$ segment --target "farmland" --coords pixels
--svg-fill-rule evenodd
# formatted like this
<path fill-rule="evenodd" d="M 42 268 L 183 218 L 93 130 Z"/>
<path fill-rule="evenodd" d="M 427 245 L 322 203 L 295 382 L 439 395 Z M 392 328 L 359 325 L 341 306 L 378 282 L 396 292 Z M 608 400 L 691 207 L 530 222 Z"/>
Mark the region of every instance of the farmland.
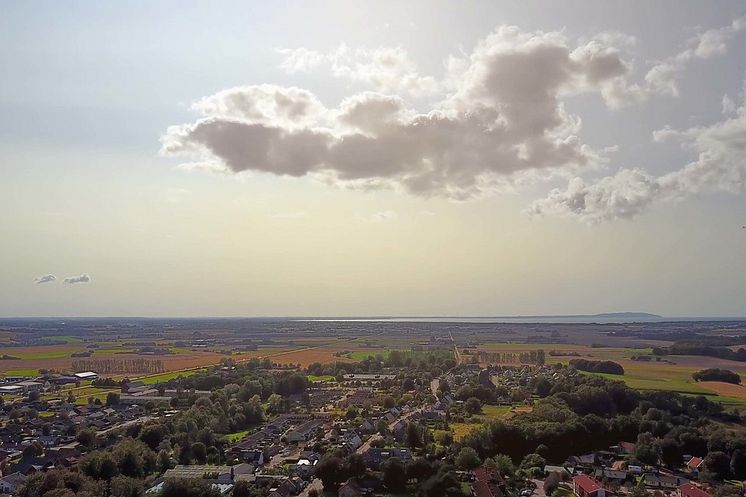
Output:
<path fill-rule="evenodd" d="M 402 351 L 406 356 L 419 350 L 440 350 L 450 354 L 455 347 L 462 362 L 504 360 L 514 365 L 521 355 L 542 350 L 547 364 L 568 362 L 576 358 L 616 362 L 624 368 L 625 375 L 598 374 L 621 381 L 636 389 L 673 391 L 689 395 L 706 395 L 727 405 L 746 405 L 746 387 L 714 382 L 695 383 L 691 375 L 701 369 L 714 367 L 732 370 L 746 379 L 746 363 L 712 357 L 684 355 L 655 355 L 653 350 L 668 347 L 680 336 L 690 336 L 694 329 L 705 338 L 729 339 L 728 347 L 735 352 L 746 342 L 746 322 L 595 324 L 540 324 L 349 321 L 254 320 L 250 319 L 160 320 L 135 319 L 130 321 L 100 320 L 72 320 L 62 323 L 46 320 L 4 320 L 0 325 L 0 375 L 34 377 L 43 369 L 70 373 L 73 365 L 99 364 L 109 359 L 131 363 L 136 360 L 158 361 L 159 369 L 152 373 L 115 371 L 113 378 L 140 377 L 150 384 L 192 374 L 200 369 L 228 359 L 239 362 L 255 359 L 267 360 L 286 368 L 305 367 L 313 363 L 349 362 L 360 361 L 369 357 L 385 359 L 394 350 Z M 497 413 L 485 412 L 484 417 L 495 417 Z M 311 381 L 328 380 L 322 377 Z"/>

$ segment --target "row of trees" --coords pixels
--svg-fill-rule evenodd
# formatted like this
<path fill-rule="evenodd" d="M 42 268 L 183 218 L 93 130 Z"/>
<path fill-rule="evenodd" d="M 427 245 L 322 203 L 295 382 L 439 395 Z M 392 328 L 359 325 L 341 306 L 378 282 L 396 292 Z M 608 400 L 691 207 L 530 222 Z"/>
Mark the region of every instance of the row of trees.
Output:
<path fill-rule="evenodd" d="M 121 359 L 117 358 L 111 358 L 107 359 L 77 359 L 73 360 L 71 366 L 74 371 L 95 371 L 101 374 L 147 374 L 164 372 L 165 368 L 161 360 L 138 358 Z"/>
<path fill-rule="evenodd" d="M 604 373 L 620 375 L 624 375 L 625 372 L 623 367 L 617 362 L 605 360 L 605 361 L 582 359 L 571 359 L 569 362 L 570 365 L 581 371 L 600 373 Z"/>
<path fill-rule="evenodd" d="M 508 352 L 491 352 L 482 350 L 478 350 L 476 354 L 480 363 L 495 364 L 528 364 L 541 366 L 545 364 L 545 351 L 541 349 L 518 353 Z"/>

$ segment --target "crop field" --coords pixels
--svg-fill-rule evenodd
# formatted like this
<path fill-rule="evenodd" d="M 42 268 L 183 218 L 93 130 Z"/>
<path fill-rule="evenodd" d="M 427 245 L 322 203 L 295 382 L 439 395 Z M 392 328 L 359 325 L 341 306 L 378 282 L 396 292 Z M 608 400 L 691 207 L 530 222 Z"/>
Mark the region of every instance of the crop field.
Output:
<path fill-rule="evenodd" d="M 551 343 L 531 343 L 485 343 L 471 350 L 482 350 L 490 352 L 520 353 L 540 349 L 546 351 L 546 363 L 566 363 L 575 358 L 584 358 L 594 360 L 610 360 L 621 364 L 625 370 L 625 375 L 591 373 L 614 380 L 624 381 L 629 387 L 644 390 L 674 391 L 679 393 L 691 395 L 705 395 L 728 406 L 746 406 L 746 387 L 717 382 L 695 382 L 691 375 L 701 369 L 712 368 L 722 368 L 737 372 L 746 380 L 746 363 L 704 356 L 683 356 L 669 355 L 659 358 L 653 357 L 648 361 L 632 360 L 632 356 L 651 356 L 652 351 L 651 347 L 604 347 L 581 344 Z M 549 355 L 549 351 L 556 351 L 558 355 Z"/>

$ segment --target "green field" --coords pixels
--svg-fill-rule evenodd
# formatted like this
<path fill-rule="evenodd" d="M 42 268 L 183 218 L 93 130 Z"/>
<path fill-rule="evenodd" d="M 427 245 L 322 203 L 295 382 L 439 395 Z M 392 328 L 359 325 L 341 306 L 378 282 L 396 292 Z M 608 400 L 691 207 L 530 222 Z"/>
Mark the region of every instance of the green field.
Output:
<path fill-rule="evenodd" d="M 482 416 L 486 421 L 490 419 L 499 419 L 503 418 L 509 414 L 511 410 L 511 406 L 486 405 L 482 405 Z"/>
<path fill-rule="evenodd" d="M 61 335 L 59 336 L 55 335 L 45 336 L 41 338 L 46 339 L 60 341 L 69 344 L 77 343 L 81 343 L 82 339 L 78 337 L 69 336 Z"/>
<path fill-rule="evenodd" d="M 228 434 L 226 434 L 226 438 L 228 442 L 228 443 L 232 444 L 237 442 L 241 440 L 246 437 L 249 432 L 250 431 L 246 430 L 244 431 L 236 432 Z"/>
<path fill-rule="evenodd" d="M 7 370 L 2 373 L 3 376 L 37 376 L 39 373 L 39 369 L 29 368 L 27 369 L 17 369 Z"/>
<path fill-rule="evenodd" d="M 204 369 L 198 369 L 185 371 L 181 371 L 169 372 L 156 375 L 139 378 L 136 378 L 141 381 L 145 384 L 155 384 L 161 382 L 166 382 L 172 379 L 178 378 L 180 376 L 184 377 L 188 377 L 193 375 L 200 371 L 205 370 Z"/>
<path fill-rule="evenodd" d="M 309 382 L 324 382 L 335 381 L 336 379 L 334 376 L 330 375 L 308 375 L 308 378 L 307 376 Z"/>

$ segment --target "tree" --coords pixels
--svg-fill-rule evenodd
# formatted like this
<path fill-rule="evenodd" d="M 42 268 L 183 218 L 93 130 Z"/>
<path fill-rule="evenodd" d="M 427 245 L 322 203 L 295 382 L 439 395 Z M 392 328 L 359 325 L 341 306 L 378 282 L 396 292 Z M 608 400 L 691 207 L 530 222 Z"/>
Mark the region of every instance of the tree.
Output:
<path fill-rule="evenodd" d="M 315 476 L 321 480 L 325 489 L 329 491 L 336 491 L 341 483 L 346 479 L 346 475 L 343 474 L 343 466 L 342 461 L 339 457 L 331 456 L 322 459 L 318 464 L 315 471 Z"/>
<path fill-rule="evenodd" d="M 120 397 L 119 393 L 115 392 L 108 392 L 107 394 L 106 401 L 106 405 L 109 406 L 114 406 L 119 405 L 120 401 Z"/>
<path fill-rule="evenodd" d="M 520 464 L 520 469 L 529 470 L 536 468 L 542 468 L 547 464 L 544 458 L 538 454 L 534 453 L 526 455 L 523 459 Z"/>
<path fill-rule="evenodd" d="M 411 448 L 416 448 L 422 446 L 422 431 L 417 423 L 411 422 L 407 424 L 406 431 L 406 437 L 407 445 Z"/>
<path fill-rule="evenodd" d="M 207 457 L 207 452 L 205 444 L 201 442 L 195 442 L 191 448 L 192 454 L 198 464 L 205 464 Z"/>
<path fill-rule="evenodd" d="M 473 448 L 469 447 L 463 447 L 459 452 L 456 458 L 456 465 L 461 468 L 467 470 L 473 469 L 477 467 L 481 464 L 481 461 L 478 454 Z"/>
<path fill-rule="evenodd" d="M 730 465 L 733 476 L 740 481 L 746 480 L 746 449 L 742 449 L 738 448 L 740 449 L 735 449 L 732 455 Z"/>
<path fill-rule="evenodd" d="M 639 435 L 636 442 L 634 456 L 636 460 L 645 464 L 653 465 L 657 465 L 659 461 L 661 448 L 657 439 L 650 433 L 645 432 Z"/>
<path fill-rule="evenodd" d="M 349 456 L 345 462 L 344 467 L 345 473 L 350 477 L 359 477 L 363 475 L 366 470 L 366 466 L 365 461 L 362 455 L 357 453 L 354 453 Z"/>
<path fill-rule="evenodd" d="M 161 424 L 150 424 L 143 427 L 139 435 L 140 440 L 147 444 L 151 449 L 155 450 L 164 438 L 166 434 L 166 428 Z"/>
<path fill-rule="evenodd" d="M 707 454 L 704 460 L 704 465 L 707 472 L 711 474 L 714 479 L 719 480 L 724 480 L 729 476 L 730 470 L 730 458 L 726 453 L 719 451 L 715 451 Z"/>
<path fill-rule="evenodd" d="M 480 413 L 482 405 L 481 402 L 477 397 L 471 397 L 467 399 L 464 405 L 466 411 L 472 414 Z"/>
<path fill-rule="evenodd" d="M 683 454 L 681 447 L 675 438 L 665 438 L 660 442 L 661 456 L 661 461 L 670 468 L 675 469 L 681 465 Z"/>
<path fill-rule="evenodd" d="M 551 495 L 558 487 L 562 480 L 560 474 L 556 472 L 551 472 L 544 481 L 543 488 L 545 495 Z"/>
<path fill-rule="evenodd" d="M 171 458 L 166 450 L 160 450 L 157 457 L 157 466 L 158 470 L 162 473 L 171 468 Z"/>
<path fill-rule="evenodd" d="M 115 477 L 111 481 L 111 497 L 142 497 L 144 494 L 144 486 L 141 480 L 120 475 Z"/>
<path fill-rule="evenodd" d="M 415 479 L 419 482 L 423 481 L 430 477 L 434 472 L 432 465 L 427 459 L 419 457 L 409 462 L 406 466 L 407 479 Z"/>
<path fill-rule="evenodd" d="M 211 486 L 209 482 L 201 479 L 174 479 L 170 478 L 165 481 L 159 497 L 221 497 L 221 492 Z"/>
<path fill-rule="evenodd" d="M 552 383 L 545 377 L 540 377 L 537 381 L 534 387 L 535 392 L 539 397 L 544 398 L 548 396 L 551 392 L 552 387 Z"/>
<path fill-rule="evenodd" d="M 253 497 L 252 492 L 252 485 L 248 481 L 244 480 L 240 480 L 235 482 L 232 494 L 232 497 Z"/>
<path fill-rule="evenodd" d="M 394 493 L 402 492 L 406 487 L 407 478 L 405 465 L 399 458 L 393 457 L 386 460 L 381 467 L 383 475 L 383 479 L 384 483 L 389 490 Z"/>
<path fill-rule="evenodd" d="M 497 468 L 503 475 L 512 476 L 515 472 L 515 467 L 511 459 L 508 455 L 504 454 L 496 454 L 493 459 L 495 464 Z"/>

